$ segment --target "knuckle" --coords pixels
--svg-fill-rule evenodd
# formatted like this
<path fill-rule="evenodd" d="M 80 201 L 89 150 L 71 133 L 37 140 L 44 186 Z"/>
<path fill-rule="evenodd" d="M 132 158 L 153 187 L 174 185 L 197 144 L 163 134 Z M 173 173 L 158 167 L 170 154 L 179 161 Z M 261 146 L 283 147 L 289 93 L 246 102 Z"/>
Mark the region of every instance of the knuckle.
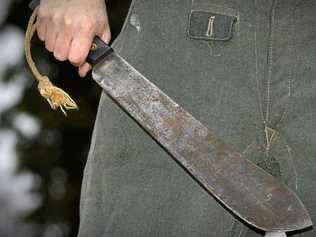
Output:
<path fill-rule="evenodd" d="M 58 23 L 57 24 L 61 22 L 62 16 L 59 14 L 58 13 L 54 13 L 51 17 L 51 19 L 54 23 Z"/>
<path fill-rule="evenodd" d="M 72 21 L 71 17 L 65 15 L 63 18 L 63 23 L 66 28 L 69 28 L 72 24 L 73 26 L 73 19 Z"/>
<path fill-rule="evenodd" d="M 86 18 L 86 20 L 83 20 L 80 25 L 81 31 L 86 32 L 84 33 L 89 33 L 94 32 L 96 28 L 96 24 L 95 20 L 94 20 L 90 18 Z"/>

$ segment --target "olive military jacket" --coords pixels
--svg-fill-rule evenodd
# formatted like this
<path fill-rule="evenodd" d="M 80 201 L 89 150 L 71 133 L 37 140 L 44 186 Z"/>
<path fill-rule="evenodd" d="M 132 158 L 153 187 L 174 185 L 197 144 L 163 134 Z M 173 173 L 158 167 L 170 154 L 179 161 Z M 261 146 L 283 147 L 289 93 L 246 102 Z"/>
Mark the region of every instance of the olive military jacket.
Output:
<path fill-rule="evenodd" d="M 299 196 L 316 223 L 316 34 L 316 0 L 134 0 L 121 33 L 114 43 L 115 50 L 167 94 L 225 141 L 235 146 L 251 160 L 291 187 Z M 180 237 L 256 237 L 264 234 L 241 223 L 204 190 L 147 134 L 106 95 L 102 93 L 83 181 L 80 211 L 79 237 L 169 236 Z M 316 230 L 309 229 L 292 234 L 294 236 L 309 237 L 316 236 Z"/>

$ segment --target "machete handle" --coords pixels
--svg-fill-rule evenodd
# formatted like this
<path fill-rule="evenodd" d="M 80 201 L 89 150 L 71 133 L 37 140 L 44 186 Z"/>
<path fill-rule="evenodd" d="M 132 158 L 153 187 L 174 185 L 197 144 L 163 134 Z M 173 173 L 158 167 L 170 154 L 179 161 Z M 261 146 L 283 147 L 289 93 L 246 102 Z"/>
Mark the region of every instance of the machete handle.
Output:
<path fill-rule="evenodd" d="M 86 59 L 87 62 L 92 66 L 96 65 L 99 62 L 107 56 L 113 52 L 113 49 L 100 38 L 101 37 L 95 36 L 92 43 L 89 54 L 88 55 Z"/>
<path fill-rule="evenodd" d="M 92 66 L 96 65 L 99 62 L 111 53 L 113 52 L 113 49 L 100 38 L 101 37 L 95 36 L 92 43 L 89 54 L 88 55 L 86 59 L 87 62 Z M 33 10 L 40 4 L 40 0 L 32 0 L 28 5 L 31 10 Z"/>

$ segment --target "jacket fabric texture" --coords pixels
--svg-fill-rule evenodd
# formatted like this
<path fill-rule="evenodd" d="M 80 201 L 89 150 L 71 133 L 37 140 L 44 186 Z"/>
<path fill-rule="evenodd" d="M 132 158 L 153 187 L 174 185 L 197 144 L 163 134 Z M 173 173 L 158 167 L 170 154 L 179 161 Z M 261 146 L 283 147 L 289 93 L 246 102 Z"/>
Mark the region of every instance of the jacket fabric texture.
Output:
<path fill-rule="evenodd" d="M 316 23 L 316 0 L 310 0 L 141 0 L 134 0 L 121 33 L 113 45 L 114 49 L 143 74 L 205 125 L 214 131 L 223 140 L 235 146 L 250 159 L 293 189 L 302 200 L 316 224 Z M 167 153 L 106 95 L 102 93 L 83 179 L 80 209 L 79 237 L 169 236 L 180 237 L 256 237 L 265 234 L 242 223 L 226 210 L 198 184 Z M 316 237 L 316 231 L 311 228 L 293 233 L 288 236 Z"/>

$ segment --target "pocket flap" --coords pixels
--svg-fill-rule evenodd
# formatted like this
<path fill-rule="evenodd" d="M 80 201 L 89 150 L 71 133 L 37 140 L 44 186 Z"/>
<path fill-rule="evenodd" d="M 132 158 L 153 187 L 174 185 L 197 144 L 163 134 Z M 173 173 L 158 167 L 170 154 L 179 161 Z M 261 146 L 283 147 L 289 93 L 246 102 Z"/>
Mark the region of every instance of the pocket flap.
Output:
<path fill-rule="evenodd" d="M 222 41 L 229 40 L 232 36 L 232 29 L 233 25 L 237 18 L 235 16 L 218 14 L 219 13 L 205 12 L 207 11 L 192 10 L 189 19 L 188 29 L 188 33 L 189 37 L 194 39 L 209 40 L 215 40 Z"/>

